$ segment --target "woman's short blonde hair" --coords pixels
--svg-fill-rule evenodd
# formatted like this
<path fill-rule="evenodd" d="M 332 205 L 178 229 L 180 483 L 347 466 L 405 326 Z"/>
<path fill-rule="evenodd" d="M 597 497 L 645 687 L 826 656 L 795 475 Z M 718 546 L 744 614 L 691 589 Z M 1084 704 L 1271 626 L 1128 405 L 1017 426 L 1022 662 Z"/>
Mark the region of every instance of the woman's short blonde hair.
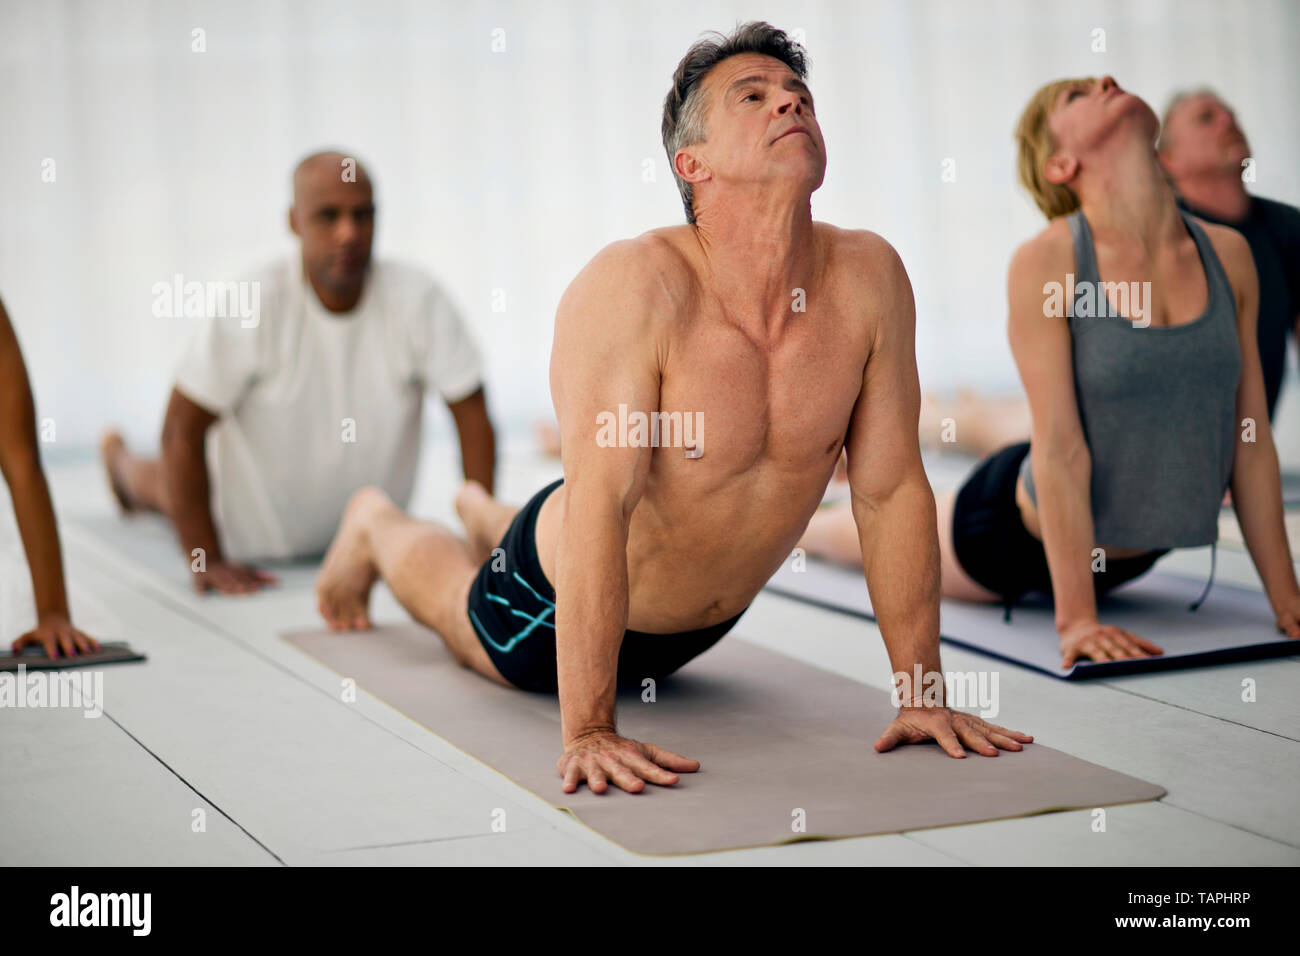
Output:
<path fill-rule="evenodd" d="M 1049 182 L 1045 176 L 1045 165 L 1057 146 L 1048 122 L 1061 92 L 1076 85 L 1094 82 L 1093 78 L 1077 78 L 1056 81 L 1046 84 L 1035 93 L 1023 111 L 1016 128 L 1015 137 L 1018 149 L 1018 173 L 1022 184 L 1049 220 L 1074 212 L 1080 204 L 1077 196 L 1069 187 Z"/>

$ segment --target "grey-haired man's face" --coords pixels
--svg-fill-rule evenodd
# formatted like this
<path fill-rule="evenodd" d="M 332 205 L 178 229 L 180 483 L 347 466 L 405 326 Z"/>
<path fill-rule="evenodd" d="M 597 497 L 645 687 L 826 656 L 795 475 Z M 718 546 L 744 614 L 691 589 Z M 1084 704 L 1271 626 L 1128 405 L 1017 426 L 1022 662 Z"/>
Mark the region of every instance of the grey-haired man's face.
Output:
<path fill-rule="evenodd" d="M 826 162 L 825 144 L 814 111 L 812 94 L 802 80 L 783 62 L 770 56 L 746 53 L 733 56 L 714 66 L 701 83 L 700 92 L 704 97 L 706 141 L 686 148 L 696 155 L 712 180 L 736 185 L 804 181 L 812 192 L 822 183 Z"/>
<path fill-rule="evenodd" d="M 1169 116 L 1165 133 L 1166 147 L 1160 158 L 1173 177 L 1232 171 L 1240 172 L 1243 161 L 1251 155 L 1249 145 L 1243 132 L 1237 124 L 1234 112 L 1216 96 L 1205 94 L 1186 98 L 1177 104 Z"/>

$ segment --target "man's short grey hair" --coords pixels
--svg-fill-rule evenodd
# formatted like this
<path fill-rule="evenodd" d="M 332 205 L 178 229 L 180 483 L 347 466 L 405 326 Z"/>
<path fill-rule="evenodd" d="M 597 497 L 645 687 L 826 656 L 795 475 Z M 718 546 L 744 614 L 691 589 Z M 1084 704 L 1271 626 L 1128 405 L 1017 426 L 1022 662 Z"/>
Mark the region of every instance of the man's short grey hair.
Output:
<path fill-rule="evenodd" d="M 1201 87 L 1175 92 L 1168 102 L 1162 114 L 1160 130 L 1156 145 L 1157 152 L 1167 152 L 1171 145 L 1171 138 L 1168 132 L 1168 122 L 1175 110 L 1186 100 L 1203 96 L 1212 96 L 1222 102 L 1223 101 L 1216 91 L 1208 87 Z"/>
<path fill-rule="evenodd" d="M 708 33 L 690 47 L 674 72 L 673 85 L 665 100 L 661 132 L 670 167 L 676 180 L 689 223 L 695 224 L 693 186 L 677 175 L 674 159 L 677 150 L 705 141 L 704 117 L 708 106 L 700 89 L 704 78 L 721 61 L 740 54 L 753 53 L 772 57 L 786 64 L 801 81 L 807 78 L 808 59 L 805 49 L 785 33 L 765 22 L 753 21 L 738 25 L 730 35 L 714 32 Z"/>

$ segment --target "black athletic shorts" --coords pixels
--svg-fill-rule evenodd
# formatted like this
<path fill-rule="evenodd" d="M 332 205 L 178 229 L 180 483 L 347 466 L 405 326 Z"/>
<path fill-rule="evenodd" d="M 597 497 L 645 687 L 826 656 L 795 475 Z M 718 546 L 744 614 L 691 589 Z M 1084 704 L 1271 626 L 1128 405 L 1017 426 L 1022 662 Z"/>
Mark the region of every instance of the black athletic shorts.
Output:
<path fill-rule="evenodd" d="M 1011 445 L 996 452 L 982 462 L 970 475 L 956 495 L 952 521 L 952 541 L 958 563 L 975 582 L 1000 596 L 1008 609 L 1025 594 L 1035 591 L 1050 595 L 1052 591 L 1050 572 L 1043 544 L 1026 529 L 1014 496 L 1021 465 L 1031 446 L 1025 442 Z M 1166 548 L 1127 558 L 1107 559 L 1105 572 L 1094 572 L 1093 579 L 1098 596 L 1142 575 L 1166 552 Z"/>
<path fill-rule="evenodd" d="M 555 622 L 555 592 L 542 571 L 536 552 L 535 531 L 537 516 L 546 498 L 564 482 L 560 478 L 537 493 L 516 515 L 495 552 L 482 566 L 469 591 L 468 615 L 482 645 L 502 676 L 520 689 L 553 692 L 557 689 Z M 646 677 L 657 679 L 672 673 L 719 641 L 740 618 L 744 611 L 729 620 L 706 628 L 675 634 L 652 634 L 626 629 L 619 653 L 618 682 L 625 686 L 638 686 Z"/>

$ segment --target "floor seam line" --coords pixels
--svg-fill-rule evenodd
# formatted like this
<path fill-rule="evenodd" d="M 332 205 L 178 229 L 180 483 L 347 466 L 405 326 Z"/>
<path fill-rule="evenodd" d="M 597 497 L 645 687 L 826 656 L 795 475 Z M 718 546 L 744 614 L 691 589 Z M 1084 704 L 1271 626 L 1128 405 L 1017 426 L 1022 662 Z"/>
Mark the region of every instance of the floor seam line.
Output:
<path fill-rule="evenodd" d="M 151 600 L 209 631 L 235 647 L 270 665 L 283 674 L 317 692 L 333 703 L 340 703 L 334 696 L 305 677 L 298 674 L 252 645 L 245 643 L 220 624 L 205 617 L 179 603 L 163 587 L 139 573 L 133 575 L 136 581 L 124 579 L 107 566 L 95 561 L 101 572 L 135 591 L 140 597 Z M 366 714 L 352 707 L 351 712 L 376 728 L 389 735 L 463 779 L 480 786 L 488 786 L 481 781 L 471 777 L 439 755 L 432 753 Z M 514 793 L 507 795 L 488 787 L 490 791 L 503 798 L 509 798 L 519 802 L 519 795 Z M 532 794 L 512 780 L 511 785 L 526 794 Z M 435 732 L 413 721 L 426 732 L 438 736 Z"/>
<path fill-rule="evenodd" d="M 104 714 L 110 721 L 192 792 L 238 829 L 282 866 L 287 866 L 284 860 L 217 804 L 208 797 L 127 729 L 109 713 L 105 709 Z"/>
<path fill-rule="evenodd" d="M 1300 740 L 1274 731 L 1268 730 L 1215 714 L 1206 713 L 1187 706 L 1160 699 L 1140 692 L 1119 686 L 1103 681 L 1104 686 L 1122 693 L 1169 707 L 1215 720 L 1300 744 Z"/>
<path fill-rule="evenodd" d="M 939 849 L 919 839 L 913 835 L 915 831 L 899 831 L 898 835 L 921 847 L 923 847 L 930 851 L 939 853 L 965 866 L 970 867 L 980 866 L 980 864 L 967 860 L 947 850 Z"/>
<path fill-rule="evenodd" d="M 1207 813 L 1184 806 L 1170 800 L 1168 794 L 1159 801 L 1182 811 L 1195 815 L 1204 819 L 1211 820 L 1229 827 L 1295 850 L 1300 850 L 1300 845 L 1296 844 L 1284 839 L 1254 830 L 1231 821 L 1211 816 Z"/>

